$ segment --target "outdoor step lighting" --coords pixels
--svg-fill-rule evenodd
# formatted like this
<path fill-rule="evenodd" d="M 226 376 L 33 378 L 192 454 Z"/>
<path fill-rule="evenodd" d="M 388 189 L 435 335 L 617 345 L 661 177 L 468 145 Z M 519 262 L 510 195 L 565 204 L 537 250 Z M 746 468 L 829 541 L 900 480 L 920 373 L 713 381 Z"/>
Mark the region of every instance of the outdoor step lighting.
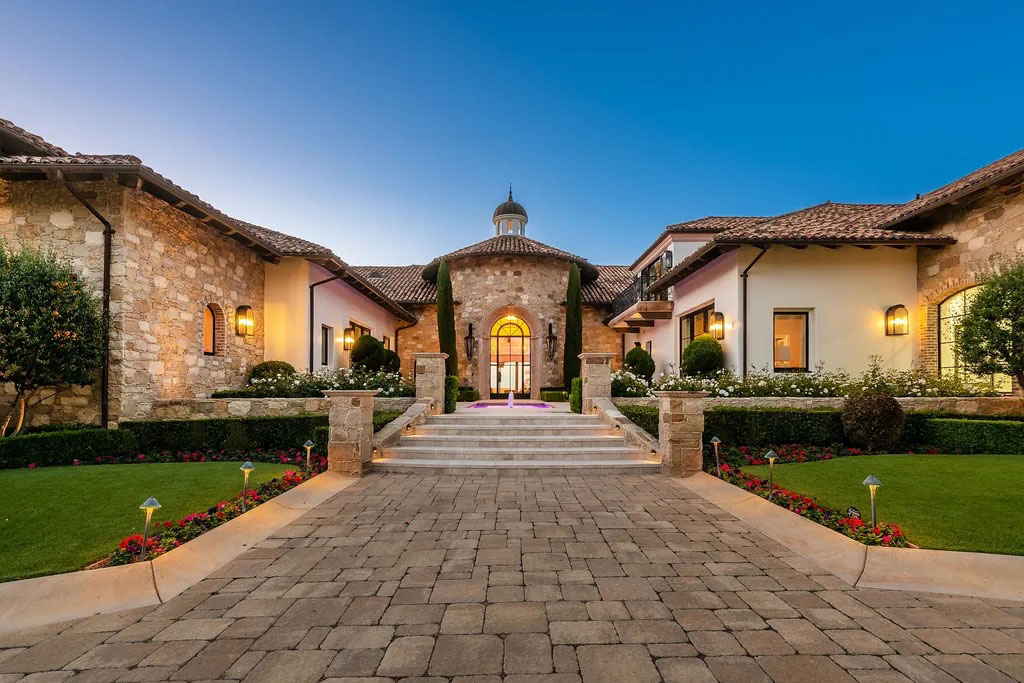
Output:
<path fill-rule="evenodd" d="M 902 303 L 888 308 L 885 313 L 885 332 L 886 336 L 894 336 L 907 335 L 909 332 L 909 318 L 907 309 Z"/>
<path fill-rule="evenodd" d="M 714 339 L 719 340 L 724 339 L 725 324 L 724 323 L 724 314 L 720 312 L 713 312 L 710 316 L 710 323 L 708 329 Z"/>
<path fill-rule="evenodd" d="M 148 532 L 150 525 L 153 512 L 162 506 L 154 497 L 148 497 L 138 508 L 146 513 L 146 517 L 141 551 L 139 561 L 144 561 L 148 540 Z"/>
<path fill-rule="evenodd" d="M 310 470 L 310 458 L 311 450 L 315 444 L 311 440 L 307 440 L 303 445 L 305 449 L 306 453 L 306 466 L 307 474 Z"/>
<path fill-rule="evenodd" d="M 467 358 L 472 360 L 476 339 L 473 333 L 473 323 L 468 323 L 468 331 L 464 339 Z"/>
<path fill-rule="evenodd" d="M 246 501 L 248 486 L 249 475 L 255 468 L 251 461 L 247 461 L 241 465 L 240 469 L 243 473 L 244 477 L 242 492 L 242 509 L 244 513 L 246 510 Z"/>
<path fill-rule="evenodd" d="M 236 334 L 239 336 L 253 336 L 255 328 L 255 319 L 252 307 L 247 305 L 243 305 L 236 308 Z"/>
<path fill-rule="evenodd" d="M 716 435 L 710 441 L 711 445 L 713 446 L 715 458 L 716 466 L 716 472 L 718 477 L 721 478 L 721 471 L 719 457 L 719 448 L 721 441 Z"/>
<path fill-rule="evenodd" d="M 774 463 L 777 458 L 777 454 L 773 450 L 769 450 L 765 455 L 769 462 L 769 500 L 772 500 L 774 485 L 773 481 Z"/>
<path fill-rule="evenodd" d="M 878 487 L 882 485 L 881 481 L 873 474 L 870 474 L 863 482 L 864 485 L 868 486 L 870 492 L 871 506 L 871 515 L 872 529 L 877 528 L 876 505 L 876 495 Z"/>
<path fill-rule="evenodd" d="M 553 360 L 555 357 L 557 349 L 556 347 L 557 337 L 554 332 L 554 324 L 549 321 L 547 339 L 548 349 L 548 356 L 549 360 Z"/>

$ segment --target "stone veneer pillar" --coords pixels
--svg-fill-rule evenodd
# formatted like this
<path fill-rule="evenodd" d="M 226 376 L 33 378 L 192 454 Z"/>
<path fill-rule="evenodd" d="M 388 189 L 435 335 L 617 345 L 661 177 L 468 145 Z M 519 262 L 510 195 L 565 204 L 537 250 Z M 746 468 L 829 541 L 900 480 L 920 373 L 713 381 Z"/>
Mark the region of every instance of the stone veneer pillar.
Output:
<path fill-rule="evenodd" d="M 662 473 L 671 476 L 688 476 L 701 471 L 703 463 L 703 452 L 702 437 L 704 426 L 704 400 L 708 392 L 678 391 L 658 391 L 654 394 L 659 400 L 659 448 L 662 464 Z"/>
<path fill-rule="evenodd" d="M 430 411 L 434 415 L 442 413 L 444 409 L 446 369 L 446 360 L 449 354 L 441 353 L 416 352 L 412 354 L 415 368 L 414 380 L 417 399 L 428 398 L 432 400 Z"/>
<path fill-rule="evenodd" d="M 324 392 L 330 402 L 329 415 L 328 469 L 342 474 L 360 477 L 369 473 L 372 467 L 373 409 L 373 398 L 379 390 L 329 390 Z"/>
<path fill-rule="evenodd" d="M 581 393 L 583 414 L 590 414 L 593 410 L 593 398 L 611 398 L 611 362 L 616 354 L 612 353 L 582 353 L 578 356 L 581 361 L 581 378 L 582 382 Z"/>

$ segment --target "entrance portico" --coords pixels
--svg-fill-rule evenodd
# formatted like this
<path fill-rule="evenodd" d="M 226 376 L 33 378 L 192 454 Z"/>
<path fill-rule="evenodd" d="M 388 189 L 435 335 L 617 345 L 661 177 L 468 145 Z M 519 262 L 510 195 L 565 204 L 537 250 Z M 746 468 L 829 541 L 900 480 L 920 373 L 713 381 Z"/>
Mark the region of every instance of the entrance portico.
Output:
<path fill-rule="evenodd" d="M 494 309 L 480 321 L 480 328 L 483 332 L 478 346 L 478 387 L 481 397 L 497 398 L 507 396 L 510 391 L 514 391 L 516 395 L 539 400 L 541 383 L 543 379 L 543 349 L 544 341 L 541 336 L 542 324 L 532 313 L 523 307 L 514 305 L 505 305 Z"/>

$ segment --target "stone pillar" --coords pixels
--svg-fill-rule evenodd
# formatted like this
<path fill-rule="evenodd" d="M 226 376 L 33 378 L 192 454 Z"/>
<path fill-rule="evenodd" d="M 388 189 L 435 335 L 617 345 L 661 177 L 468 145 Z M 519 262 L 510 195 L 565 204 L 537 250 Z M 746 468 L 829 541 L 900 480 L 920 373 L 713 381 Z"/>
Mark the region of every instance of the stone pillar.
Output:
<path fill-rule="evenodd" d="M 582 414 L 591 414 L 593 410 L 593 398 L 611 398 L 611 362 L 616 354 L 612 353 L 581 353 L 579 357 L 581 361 L 582 399 Z"/>
<path fill-rule="evenodd" d="M 329 416 L 328 469 L 342 474 L 362 477 L 372 469 L 373 406 L 373 397 L 379 390 L 371 390 L 335 390 L 323 391 L 330 401 Z"/>
<path fill-rule="evenodd" d="M 708 392 L 678 391 L 659 391 L 655 393 L 659 400 L 659 449 L 661 457 L 663 473 L 672 476 L 688 476 L 701 471 L 703 462 L 702 437 L 704 426 L 704 400 Z"/>
<path fill-rule="evenodd" d="M 446 368 L 445 362 L 448 356 L 446 353 L 412 353 L 414 360 L 414 380 L 417 399 L 427 398 L 432 400 L 430 412 L 435 415 L 444 411 Z"/>

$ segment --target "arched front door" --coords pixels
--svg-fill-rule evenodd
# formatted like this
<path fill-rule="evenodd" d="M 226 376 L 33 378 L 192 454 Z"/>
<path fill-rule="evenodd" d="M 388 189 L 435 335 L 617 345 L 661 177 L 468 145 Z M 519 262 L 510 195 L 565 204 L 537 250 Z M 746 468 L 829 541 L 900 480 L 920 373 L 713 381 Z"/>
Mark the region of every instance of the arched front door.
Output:
<path fill-rule="evenodd" d="M 490 331 L 489 368 L 490 395 L 493 399 L 507 396 L 511 390 L 518 396 L 529 396 L 531 376 L 531 330 L 523 318 L 510 314 L 502 317 L 495 321 Z"/>

